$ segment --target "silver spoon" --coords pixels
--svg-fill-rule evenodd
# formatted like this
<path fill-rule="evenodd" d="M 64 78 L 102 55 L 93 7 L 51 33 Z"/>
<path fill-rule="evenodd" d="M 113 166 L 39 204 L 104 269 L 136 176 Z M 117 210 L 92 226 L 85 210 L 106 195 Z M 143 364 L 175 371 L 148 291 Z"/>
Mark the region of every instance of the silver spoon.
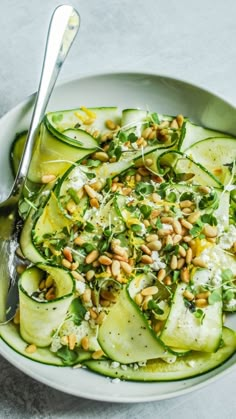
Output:
<path fill-rule="evenodd" d="M 17 281 L 15 269 L 11 269 L 14 265 L 14 230 L 18 203 L 24 184 L 26 180 L 36 137 L 49 100 L 59 73 L 71 46 L 78 31 L 80 23 L 80 17 L 78 13 L 72 6 L 66 5 L 61 5 L 54 10 L 49 27 L 39 87 L 36 97 L 35 104 L 26 142 L 16 177 L 10 194 L 6 200 L 0 204 L 0 253 L 1 257 L 0 264 L 0 324 L 10 321 L 14 315 L 17 307 L 18 299 Z"/>

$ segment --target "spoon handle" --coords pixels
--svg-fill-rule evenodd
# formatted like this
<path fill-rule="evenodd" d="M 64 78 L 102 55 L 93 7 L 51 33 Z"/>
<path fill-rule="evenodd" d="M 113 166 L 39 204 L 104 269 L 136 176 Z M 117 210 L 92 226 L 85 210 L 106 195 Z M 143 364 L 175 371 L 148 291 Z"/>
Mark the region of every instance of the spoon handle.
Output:
<path fill-rule="evenodd" d="M 11 195 L 18 196 L 20 192 L 27 175 L 31 159 L 35 141 L 38 131 L 54 86 L 62 66 L 65 60 L 71 46 L 78 31 L 80 23 L 80 17 L 77 11 L 72 6 L 66 5 L 61 5 L 55 9 L 50 22 L 47 39 L 40 81 L 28 135 L 18 171 L 12 188 Z"/>

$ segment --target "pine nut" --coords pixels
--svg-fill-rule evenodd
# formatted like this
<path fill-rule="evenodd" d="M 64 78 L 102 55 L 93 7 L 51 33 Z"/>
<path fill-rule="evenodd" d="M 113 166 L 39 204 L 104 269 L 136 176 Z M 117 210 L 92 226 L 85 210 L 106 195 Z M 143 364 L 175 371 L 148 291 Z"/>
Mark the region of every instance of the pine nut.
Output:
<path fill-rule="evenodd" d="M 209 187 L 205 186 L 199 186 L 198 189 L 198 191 L 205 194 L 209 194 L 211 190 Z"/>
<path fill-rule="evenodd" d="M 121 192 L 122 192 L 122 195 L 126 196 L 130 195 L 131 191 L 132 193 L 132 188 L 126 187 L 124 188 L 123 188 Z"/>
<path fill-rule="evenodd" d="M 125 273 L 129 275 L 130 273 L 131 275 L 132 270 L 132 266 L 130 266 L 127 262 L 123 261 L 120 262 L 121 267 Z"/>
<path fill-rule="evenodd" d="M 157 276 L 158 281 L 162 282 L 166 275 L 166 270 L 162 268 L 161 268 L 158 273 Z"/>
<path fill-rule="evenodd" d="M 71 273 L 74 278 L 74 279 L 78 280 L 82 282 L 85 282 L 85 280 L 83 276 L 79 273 L 75 271 L 72 270 Z"/>
<path fill-rule="evenodd" d="M 136 173 L 135 178 L 136 182 L 140 182 L 142 178 L 140 174 L 138 173 Z"/>
<path fill-rule="evenodd" d="M 18 307 L 16 311 L 13 319 L 13 323 L 17 325 L 18 324 L 20 324 L 20 311 Z"/>
<path fill-rule="evenodd" d="M 205 268 L 207 267 L 207 264 L 199 257 L 195 257 L 192 261 L 193 265 L 198 267 Z"/>
<path fill-rule="evenodd" d="M 174 129 L 178 129 L 179 127 L 176 119 L 173 119 L 170 124 L 170 128 Z"/>
<path fill-rule="evenodd" d="M 74 271 L 79 267 L 79 263 L 77 260 L 75 263 L 74 261 L 71 265 L 71 270 Z"/>
<path fill-rule="evenodd" d="M 152 166 L 153 162 L 153 160 L 149 158 L 145 160 L 145 165 L 148 167 Z"/>
<path fill-rule="evenodd" d="M 211 292 L 209 291 L 204 292 L 199 293 L 196 295 L 196 299 L 208 299 L 208 298 L 211 294 Z"/>
<path fill-rule="evenodd" d="M 152 264 L 153 262 L 152 258 L 148 255 L 142 255 L 141 260 L 142 263 L 147 264 Z"/>
<path fill-rule="evenodd" d="M 168 275 L 164 278 L 163 282 L 166 286 L 170 286 L 172 284 L 172 280 L 170 275 Z"/>
<path fill-rule="evenodd" d="M 103 322 L 106 316 L 104 311 L 101 311 L 98 316 L 96 320 L 96 324 L 101 325 Z"/>
<path fill-rule="evenodd" d="M 169 236 L 166 236 L 166 245 L 170 245 L 173 246 L 173 239 L 171 235 L 167 235 Z"/>
<path fill-rule="evenodd" d="M 145 167 L 141 167 L 139 168 L 138 169 L 138 173 L 143 176 L 144 176 L 144 177 L 149 175 L 150 174 L 149 169 L 148 171 Z"/>
<path fill-rule="evenodd" d="M 185 298 L 189 301 L 193 301 L 195 297 L 194 298 L 194 294 L 187 290 L 186 289 L 183 293 L 184 298 Z"/>
<path fill-rule="evenodd" d="M 45 287 L 45 280 L 44 279 L 40 281 L 39 286 L 39 290 L 43 290 Z"/>
<path fill-rule="evenodd" d="M 180 201 L 179 205 L 181 209 L 183 208 L 187 208 L 192 206 L 193 204 L 193 202 L 189 200 L 183 200 L 185 201 Z"/>
<path fill-rule="evenodd" d="M 180 245 L 179 244 L 179 248 L 178 252 L 180 256 L 185 257 L 186 257 L 186 251 L 184 247 Z"/>
<path fill-rule="evenodd" d="M 68 337 L 68 342 L 70 351 L 71 350 L 73 350 L 76 344 L 77 340 L 76 335 L 74 334 L 70 334 Z"/>
<path fill-rule="evenodd" d="M 197 299 L 195 302 L 196 307 L 203 308 L 207 306 L 208 305 L 208 301 L 205 299 Z"/>
<path fill-rule="evenodd" d="M 89 202 L 90 202 L 90 206 L 93 208 L 97 208 L 97 210 L 100 206 L 99 201 L 98 202 L 97 198 L 91 198 Z"/>
<path fill-rule="evenodd" d="M 177 268 L 178 270 L 182 269 L 185 264 L 185 258 L 179 258 L 177 262 Z"/>
<path fill-rule="evenodd" d="M 152 199 L 154 203 L 158 203 L 162 202 L 162 198 L 158 194 L 154 192 L 153 194 L 152 192 Z"/>
<path fill-rule="evenodd" d="M 141 295 L 144 296 L 154 295 L 158 293 L 158 288 L 155 286 L 151 286 L 146 288 L 145 288 L 141 291 Z"/>
<path fill-rule="evenodd" d="M 152 132 L 152 128 L 150 127 L 148 127 L 144 129 L 142 133 L 142 137 L 145 139 L 148 139 L 149 136 Z"/>
<path fill-rule="evenodd" d="M 143 301 L 143 297 L 141 293 L 137 293 L 134 298 L 135 303 L 140 306 L 141 305 Z"/>
<path fill-rule="evenodd" d="M 89 197 L 92 198 L 96 198 L 98 197 L 98 193 L 92 188 L 88 185 L 84 185 L 84 189 Z"/>
<path fill-rule="evenodd" d="M 186 220 L 184 219 L 180 219 L 182 220 L 180 221 L 183 227 L 187 228 L 189 230 L 193 228 L 193 224 L 190 223 Z"/>
<path fill-rule="evenodd" d="M 178 124 L 179 127 L 181 128 L 184 122 L 184 118 L 182 114 L 180 114 L 176 116 L 176 120 Z"/>
<path fill-rule="evenodd" d="M 162 321 L 156 321 L 154 325 L 152 327 L 155 333 L 157 334 L 161 331 L 163 323 Z"/>
<path fill-rule="evenodd" d="M 49 301 L 55 299 L 55 292 L 54 287 L 53 287 L 49 288 L 49 289 L 45 295 L 45 299 Z"/>
<path fill-rule="evenodd" d="M 95 271 L 94 270 L 90 270 L 86 272 L 86 279 L 87 281 L 91 281 L 94 277 L 95 275 Z"/>
<path fill-rule="evenodd" d="M 114 253 L 120 256 L 124 256 L 127 255 L 127 252 L 125 248 L 123 248 L 114 242 L 112 240 L 111 248 Z"/>
<path fill-rule="evenodd" d="M 173 223 L 174 232 L 177 234 L 181 235 L 182 231 L 182 227 L 179 221 L 178 220 L 174 220 Z"/>
<path fill-rule="evenodd" d="M 107 128 L 111 130 L 115 130 L 117 126 L 112 120 L 109 119 L 105 121 L 105 124 Z"/>
<path fill-rule="evenodd" d="M 148 309 L 148 305 L 149 301 L 153 300 L 152 299 L 152 296 L 150 295 L 146 296 L 145 295 L 142 306 L 143 310 L 147 310 Z"/>
<path fill-rule="evenodd" d="M 217 228 L 216 226 L 212 226 L 207 224 L 205 226 L 204 224 L 203 231 L 203 235 L 204 233 L 207 238 L 215 238 L 217 235 Z"/>
<path fill-rule="evenodd" d="M 99 301 L 101 306 L 104 307 L 109 307 L 110 305 L 110 301 L 102 299 L 101 297 Z"/>
<path fill-rule="evenodd" d="M 86 256 L 85 261 L 86 264 L 90 264 L 96 260 L 97 258 L 98 260 L 99 255 L 99 251 L 95 249 L 96 250 L 93 250 Z"/>
<path fill-rule="evenodd" d="M 106 300 L 110 301 L 111 302 L 116 302 L 116 296 L 110 291 L 106 290 L 102 290 L 100 294 L 103 299 Z"/>
<path fill-rule="evenodd" d="M 50 175 L 43 175 L 41 179 L 41 183 L 46 184 L 47 184 L 54 181 L 56 178 L 56 176 L 51 174 L 52 175 L 48 174 Z"/>
<path fill-rule="evenodd" d="M 52 287 L 53 283 L 54 285 L 54 280 L 52 276 L 50 275 L 48 275 L 45 281 L 45 287 L 47 288 Z"/>
<path fill-rule="evenodd" d="M 37 349 L 37 348 L 35 344 L 30 344 L 26 347 L 25 352 L 27 352 L 29 354 L 35 353 Z"/>
<path fill-rule="evenodd" d="M 97 151 L 99 152 L 95 152 L 93 155 L 93 158 L 102 162 L 107 162 L 109 159 L 109 157 L 107 153 L 103 151 Z"/>
<path fill-rule="evenodd" d="M 87 336 L 84 336 L 81 340 L 81 345 L 82 347 L 86 352 L 89 348 L 89 340 Z"/>
<path fill-rule="evenodd" d="M 63 249 L 63 254 L 68 261 L 71 262 L 73 261 L 73 258 L 72 253 L 70 249 L 66 247 L 66 248 Z"/>
<path fill-rule="evenodd" d="M 92 353 L 92 358 L 96 360 L 97 359 L 101 358 L 104 354 L 102 350 L 98 350 Z"/>
<path fill-rule="evenodd" d="M 95 182 L 90 184 L 91 188 L 98 192 L 102 189 L 103 185 L 102 182 L 98 181 Z"/>
<path fill-rule="evenodd" d="M 188 268 L 184 267 L 180 272 L 180 277 L 183 282 L 188 283 L 189 283 L 190 278 L 190 274 Z"/>
<path fill-rule="evenodd" d="M 187 235 L 183 237 L 183 241 L 187 243 L 191 241 L 192 240 L 192 236 L 189 236 Z"/>
<path fill-rule="evenodd" d="M 177 268 L 177 257 L 176 255 L 172 255 L 170 266 L 172 270 L 176 270 Z"/>
<path fill-rule="evenodd" d="M 120 268 L 121 266 L 119 261 L 117 260 L 112 260 L 111 271 L 113 276 L 116 277 L 120 275 Z"/>
<path fill-rule="evenodd" d="M 151 255 L 152 252 L 151 251 L 147 246 L 143 244 L 144 245 L 140 245 L 142 246 L 140 247 L 142 251 L 148 255 Z"/>
<path fill-rule="evenodd" d="M 172 226 L 167 226 L 169 227 L 165 229 L 163 228 L 162 228 L 158 230 L 158 234 L 161 238 L 162 237 L 166 236 L 172 233 L 173 231 L 173 230 Z"/>
<path fill-rule="evenodd" d="M 85 243 L 84 239 L 83 239 L 79 236 L 74 239 L 74 243 L 79 246 L 81 246 Z"/>
<path fill-rule="evenodd" d="M 70 200 L 67 204 L 66 207 L 67 211 L 71 214 L 72 214 L 76 211 L 77 207 L 74 201 Z"/>
<path fill-rule="evenodd" d="M 189 247 L 186 252 L 186 263 L 189 264 L 191 263 L 193 255 L 192 249 Z"/>
<path fill-rule="evenodd" d="M 176 234 L 173 238 L 173 245 L 175 245 L 181 241 L 182 240 L 182 236 L 178 234 Z"/>
<path fill-rule="evenodd" d="M 91 300 L 91 290 L 90 288 L 86 288 L 83 294 L 82 293 L 82 298 L 85 303 L 89 303 Z"/>
<path fill-rule="evenodd" d="M 94 320 L 96 320 L 98 316 L 97 312 L 93 309 L 91 308 L 89 309 L 90 315 L 90 317 Z"/>
<path fill-rule="evenodd" d="M 174 220 L 175 221 L 172 217 L 163 216 L 162 218 L 161 216 L 161 222 L 163 223 L 170 224 L 174 224 Z"/>
<path fill-rule="evenodd" d="M 104 265 L 108 266 L 112 264 L 112 259 L 104 255 L 101 255 L 98 259 L 99 262 L 103 265 Z"/>
<path fill-rule="evenodd" d="M 188 207 L 184 208 L 182 208 L 182 213 L 186 216 L 190 216 L 188 215 L 192 213 L 192 209 Z"/>
<path fill-rule="evenodd" d="M 67 347 L 68 343 L 68 336 L 67 335 L 63 335 L 60 339 L 60 343 L 63 345 L 66 345 Z"/>
<path fill-rule="evenodd" d="M 200 217 L 201 213 L 198 211 L 195 212 L 188 216 L 188 219 L 187 217 L 188 222 L 192 223 L 193 225 Z"/>

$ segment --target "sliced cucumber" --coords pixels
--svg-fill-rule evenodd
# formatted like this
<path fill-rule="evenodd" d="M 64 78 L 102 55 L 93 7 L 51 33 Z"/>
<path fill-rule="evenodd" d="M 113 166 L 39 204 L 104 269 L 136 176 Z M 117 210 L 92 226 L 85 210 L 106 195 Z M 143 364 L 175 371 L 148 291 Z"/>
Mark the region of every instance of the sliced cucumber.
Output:
<path fill-rule="evenodd" d="M 200 164 L 216 177 L 221 183 L 225 185 L 228 183 L 232 176 L 230 168 L 236 160 L 236 138 L 222 137 L 217 138 L 212 138 L 203 140 L 195 143 L 185 151 L 187 155 L 191 157 L 194 161 Z"/>
<path fill-rule="evenodd" d="M 75 140 L 65 136 L 61 133 L 53 131 L 52 134 L 44 123 L 42 122 L 39 139 L 36 145 L 31 162 L 28 176 L 30 181 L 37 183 L 41 183 L 43 175 L 53 175 L 57 177 L 63 173 L 75 162 L 82 159 L 97 149 L 98 145 L 97 141 L 85 131 L 81 130 L 76 131 L 77 135 L 77 139 Z"/>
<path fill-rule="evenodd" d="M 36 266 L 26 269 L 21 276 L 19 280 L 19 296 L 20 318 L 20 333 L 22 337 L 26 342 L 35 344 L 36 346 L 43 347 L 50 345 L 52 338 L 52 334 L 58 327 L 64 319 L 67 311 L 74 296 L 75 284 L 73 277 L 69 272 L 62 268 L 41 263 Z M 35 291 L 38 290 L 40 282 L 45 276 L 45 274 L 50 275 L 54 280 L 56 296 L 55 299 L 49 301 L 45 300 L 36 299 L 32 296 Z"/>
<path fill-rule="evenodd" d="M 177 358 L 174 363 L 168 363 L 161 359 L 149 360 L 145 366 L 139 366 L 135 364 L 132 366 L 127 366 L 125 369 L 121 366 L 114 367 L 111 361 L 103 360 L 93 360 L 85 361 L 84 365 L 92 371 L 109 377 L 132 381 L 171 381 L 189 378 L 206 373 L 218 367 L 228 360 L 235 352 L 236 348 L 236 335 L 233 330 L 223 327 L 223 343 L 220 347 L 217 352 L 213 353 L 199 352 L 191 352 L 190 354 Z"/>
<path fill-rule="evenodd" d="M 124 364 L 142 361 L 149 359 L 160 357 L 173 357 L 173 354 L 169 352 L 160 340 L 154 333 L 149 326 L 147 321 L 139 309 L 129 295 L 127 287 L 125 287 L 120 293 L 116 304 L 110 311 L 99 329 L 98 340 L 100 345 L 107 356 L 113 360 Z"/>
<path fill-rule="evenodd" d="M 181 143 L 179 145 L 179 149 L 184 152 L 186 150 L 195 143 L 205 139 L 213 138 L 218 137 L 227 136 L 227 134 L 223 134 L 222 132 L 206 128 L 195 124 L 189 121 L 186 121 L 185 128 L 185 134 L 183 138 Z"/>
<path fill-rule="evenodd" d="M 95 131 L 99 131 L 101 133 L 109 131 L 106 125 L 106 121 L 109 120 L 113 121 L 116 125 L 120 125 L 121 121 L 120 110 L 116 107 L 110 107 L 88 108 L 83 107 L 77 109 L 57 111 L 58 112 L 51 112 L 46 115 L 46 123 L 49 128 L 51 132 L 62 132 L 68 129 L 81 128 L 79 129 L 85 130 L 89 128 L 91 132 Z"/>
<path fill-rule="evenodd" d="M 213 304 L 209 304 L 205 307 L 201 309 L 201 318 L 195 316 L 195 312 L 196 308 L 192 309 L 191 305 L 188 307 L 183 295 L 187 287 L 186 283 L 180 283 L 177 287 L 168 318 L 161 334 L 161 338 L 166 345 L 173 347 L 206 352 L 213 352 L 217 350 L 220 344 L 222 332 L 222 298 Z M 197 270 L 192 280 L 192 286 L 198 289 L 211 283 L 211 271 L 206 269 Z M 221 293 L 221 289 L 219 288 L 219 296 Z"/>
<path fill-rule="evenodd" d="M 32 209 L 29 214 L 24 224 L 20 237 L 20 244 L 21 250 L 26 259 L 27 259 L 33 263 L 44 262 L 46 262 L 45 258 L 39 253 L 34 244 L 32 238 L 32 230 L 35 223 L 34 218 L 35 212 L 36 211 Z"/>

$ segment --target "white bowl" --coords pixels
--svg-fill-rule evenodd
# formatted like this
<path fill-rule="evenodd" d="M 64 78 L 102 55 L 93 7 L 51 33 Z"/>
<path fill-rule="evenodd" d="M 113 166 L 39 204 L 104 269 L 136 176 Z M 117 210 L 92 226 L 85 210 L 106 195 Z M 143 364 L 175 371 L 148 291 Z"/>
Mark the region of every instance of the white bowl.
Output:
<path fill-rule="evenodd" d="M 54 91 L 48 107 L 49 110 L 56 110 L 79 107 L 83 105 L 88 107 L 101 106 L 118 106 L 122 108 L 138 107 L 172 115 L 182 113 L 195 122 L 213 129 L 218 129 L 236 135 L 236 111 L 235 107 L 223 99 L 203 89 L 182 81 L 159 75 L 131 73 L 115 73 L 90 76 L 70 81 L 58 86 Z M 48 366 L 31 361 L 15 352 L 0 340 L 0 354 L 16 367 L 35 379 L 61 391 L 74 395 L 95 400 L 119 402 L 141 402 L 165 399 L 175 397 L 195 390 L 213 381 L 232 370 L 236 359 L 235 355 L 218 368 L 210 372 L 191 379 L 172 382 L 158 383 L 113 382 L 111 379 L 94 374 L 87 370 Z M 34 95 L 22 102 L 4 116 L 0 121 L 0 139 L 1 149 L 0 158 L 1 176 L 0 199 L 4 198 L 10 190 L 12 179 L 8 157 L 11 143 L 16 133 L 28 127 L 32 109 Z M 229 326 L 236 329 L 236 315 L 232 315 L 228 321 Z"/>

